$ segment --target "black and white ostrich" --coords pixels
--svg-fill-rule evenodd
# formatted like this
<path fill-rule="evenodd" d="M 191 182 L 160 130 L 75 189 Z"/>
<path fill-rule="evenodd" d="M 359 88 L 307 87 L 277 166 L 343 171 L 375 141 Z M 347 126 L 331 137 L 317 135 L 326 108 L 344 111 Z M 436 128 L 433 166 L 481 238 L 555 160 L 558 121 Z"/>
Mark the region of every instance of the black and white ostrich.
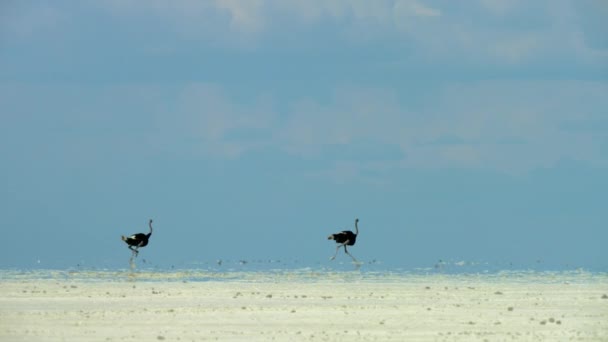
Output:
<path fill-rule="evenodd" d="M 358 229 L 358 223 L 359 219 L 356 217 L 355 224 L 355 233 L 348 230 L 342 231 L 338 233 L 332 234 L 327 238 L 330 240 L 335 240 L 335 242 L 339 244 L 336 249 L 335 254 L 329 260 L 334 260 L 340 248 L 343 247 L 346 254 L 347 254 L 353 259 L 356 263 L 358 261 L 347 251 L 347 246 L 352 246 L 356 243 L 356 239 L 359 232 Z"/>
<path fill-rule="evenodd" d="M 128 237 L 122 236 L 122 240 L 128 244 L 128 248 L 132 250 L 134 256 L 137 256 L 139 252 L 138 250 L 140 247 L 144 247 L 148 245 L 149 239 L 152 234 L 153 230 L 152 225 L 153 220 L 151 218 L 149 221 L 149 228 L 150 230 L 148 234 L 140 233 L 134 234 Z"/>

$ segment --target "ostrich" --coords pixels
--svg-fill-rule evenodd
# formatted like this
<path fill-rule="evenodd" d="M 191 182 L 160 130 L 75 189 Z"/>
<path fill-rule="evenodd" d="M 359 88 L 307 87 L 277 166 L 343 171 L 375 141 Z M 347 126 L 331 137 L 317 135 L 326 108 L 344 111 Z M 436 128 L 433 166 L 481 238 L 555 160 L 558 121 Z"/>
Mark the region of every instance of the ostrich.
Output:
<path fill-rule="evenodd" d="M 352 246 L 355 244 L 358 233 L 359 233 L 358 228 L 358 223 L 359 219 L 356 217 L 355 224 L 355 234 L 351 231 L 343 231 L 339 233 L 332 234 L 327 238 L 330 240 L 335 240 L 339 245 L 337 246 L 335 254 L 329 260 L 334 260 L 340 248 L 343 247 L 346 254 L 347 254 L 356 262 L 358 261 L 347 251 L 347 246 Z"/>
<path fill-rule="evenodd" d="M 153 230 L 152 225 L 153 220 L 151 218 L 149 221 L 149 227 L 150 231 L 148 234 L 140 233 L 134 234 L 128 237 L 122 236 L 122 240 L 126 242 L 129 246 L 127 247 L 132 250 L 134 256 L 138 256 L 138 248 L 147 246 L 148 242 Z"/>

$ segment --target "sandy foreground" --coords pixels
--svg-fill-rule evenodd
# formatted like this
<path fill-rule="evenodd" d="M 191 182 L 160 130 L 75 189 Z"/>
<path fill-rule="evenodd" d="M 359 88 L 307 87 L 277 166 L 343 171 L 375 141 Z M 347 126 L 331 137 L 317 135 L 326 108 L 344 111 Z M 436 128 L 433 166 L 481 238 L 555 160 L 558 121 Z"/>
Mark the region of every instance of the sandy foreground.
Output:
<path fill-rule="evenodd" d="M 142 274 L 127 276 L 118 272 L 89 275 L 60 273 L 44 277 L 7 275 L 0 278 L 0 341 L 243 341 L 512 341 L 608 341 L 608 276 L 604 274 L 538 274 L 497 276 L 477 275 L 406 275 L 308 274 L 252 274 L 234 279 L 210 276 L 202 280 L 178 274 L 164 274 L 158 277 Z"/>

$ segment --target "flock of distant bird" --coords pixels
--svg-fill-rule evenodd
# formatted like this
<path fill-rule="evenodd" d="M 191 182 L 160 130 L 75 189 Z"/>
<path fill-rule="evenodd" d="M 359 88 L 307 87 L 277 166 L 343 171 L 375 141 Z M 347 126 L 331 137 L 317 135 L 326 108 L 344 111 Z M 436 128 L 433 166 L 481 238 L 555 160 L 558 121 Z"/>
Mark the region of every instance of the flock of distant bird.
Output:
<path fill-rule="evenodd" d="M 349 230 L 345 230 L 328 236 L 328 240 L 333 240 L 338 244 L 334 255 L 329 259 L 334 260 L 340 248 L 344 248 L 345 253 L 349 255 L 355 263 L 357 260 L 347 251 L 347 246 L 353 246 L 356 242 L 357 236 L 359 232 L 358 227 L 359 218 L 355 219 L 355 220 L 355 233 Z M 147 246 L 153 231 L 152 225 L 153 221 L 151 218 L 149 221 L 149 233 L 146 234 L 142 233 L 137 233 L 127 237 L 122 235 L 122 239 L 128 246 L 128 247 L 132 252 L 132 257 L 136 257 L 139 252 L 139 248 Z"/>

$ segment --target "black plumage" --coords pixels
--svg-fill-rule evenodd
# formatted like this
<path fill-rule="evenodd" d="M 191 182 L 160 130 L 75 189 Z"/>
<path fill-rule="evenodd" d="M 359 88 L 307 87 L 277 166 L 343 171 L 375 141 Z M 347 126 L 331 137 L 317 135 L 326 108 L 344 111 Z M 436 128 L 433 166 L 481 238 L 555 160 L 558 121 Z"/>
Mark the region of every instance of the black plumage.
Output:
<path fill-rule="evenodd" d="M 345 247 L 344 248 L 345 253 L 349 255 L 354 261 L 357 261 L 348 251 L 346 246 L 353 246 L 356 242 L 357 236 L 359 233 L 358 227 L 358 223 L 359 219 L 357 218 L 355 221 L 355 234 L 351 231 L 347 230 L 337 233 L 329 235 L 327 239 L 332 240 L 339 244 L 336 249 L 335 255 L 331 257 L 331 260 L 335 259 L 338 251 L 341 247 Z"/>
<path fill-rule="evenodd" d="M 331 234 L 328 238 L 328 239 L 337 241 L 336 242 L 336 243 L 345 244 L 349 246 L 351 246 L 355 244 L 357 235 L 351 231 L 343 231 L 339 233 Z"/>
<path fill-rule="evenodd" d="M 122 240 L 128 244 L 128 248 L 132 250 L 135 255 L 139 253 L 138 249 L 141 247 L 144 247 L 148 245 L 149 239 L 152 234 L 153 230 L 152 225 L 153 220 L 151 218 L 149 221 L 149 227 L 150 231 L 146 234 L 142 233 L 137 233 L 132 235 L 128 237 L 122 236 Z"/>

